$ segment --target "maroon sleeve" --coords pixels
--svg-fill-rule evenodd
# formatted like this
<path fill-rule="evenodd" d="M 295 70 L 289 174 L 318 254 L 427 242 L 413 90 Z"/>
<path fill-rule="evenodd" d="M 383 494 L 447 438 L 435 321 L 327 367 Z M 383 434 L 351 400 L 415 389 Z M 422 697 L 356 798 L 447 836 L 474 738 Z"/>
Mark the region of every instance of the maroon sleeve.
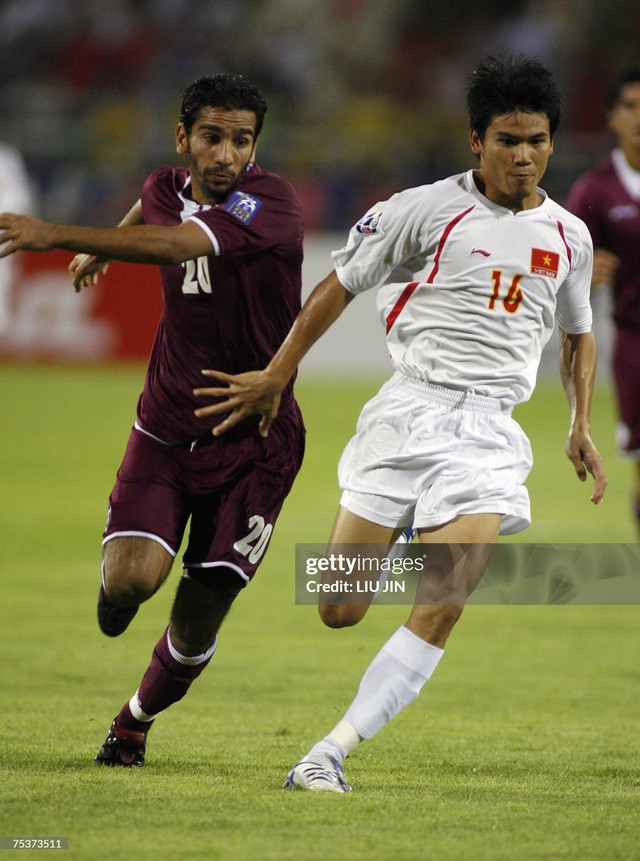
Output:
<path fill-rule="evenodd" d="M 142 188 L 141 199 L 145 223 L 166 226 L 174 226 L 180 223 L 181 203 L 179 192 L 187 175 L 186 171 L 170 167 L 161 167 L 152 173 L 146 180 Z"/>
<path fill-rule="evenodd" d="M 582 219 L 589 229 L 593 243 L 593 248 L 607 248 L 608 222 L 608 210 L 612 204 L 612 197 L 619 185 L 616 179 L 610 156 L 607 156 L 594 167 L 575 181 L 571 187 L 565 204 L 568 210 Z"/>
<path fill-rule="evenodd" d="M 252 172 L 229 196 L 224 203 L 205 209 L 191 216 L 195 220 L 200 221 L 215 238 L 218 246 L 218 253 L 223 256 L 242 256 L 279 247 L 285 248 L 293 246 L 300 242 L 303 230 L 302 218 L 298 199 L 291 185 L 277 175 L 264 172 Z"/>
<path fill-rule="evenodd" d="M 603 245 L 601 213 L 598 205 L 599 199 L 596 186 L 597 184 L 593 173 L 589 172 L 578 179 L 571 188 L 566 203 L 566 208 L 585 222 L 593 240 L 594 249 Z"/>

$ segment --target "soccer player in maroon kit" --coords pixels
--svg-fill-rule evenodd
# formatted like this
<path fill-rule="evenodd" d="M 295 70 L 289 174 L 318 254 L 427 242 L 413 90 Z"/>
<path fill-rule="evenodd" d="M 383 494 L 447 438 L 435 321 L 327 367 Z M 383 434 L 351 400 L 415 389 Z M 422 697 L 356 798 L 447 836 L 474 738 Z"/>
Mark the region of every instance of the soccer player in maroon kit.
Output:
<path fill-rule="evenodd" d="M 575 182 L 570 191 L 566 206 L 586 223 L 592 236 L 594 246 L 593 289 L 609 285 L 613 291 L 613 318 L 615 326 L 615 341 L 612 367 L 617 396 L 619 416 L 619 444 L 622 451 L 635 460 L 635 482 L 634 505 L 636 522 L 640 533 L 640 67 L 624 71 L 612 85 L 609 102 L 608 126 L 616 138 L 616 147 L 594 167 Z"/>
<path fill-rule="evenodd" d="M 189 521 L 189 538 L 169 625 L 160 637 L 138 688 L 117 715 L 95 762 L 118 766 L 143 766 L 147 733 L 157 715 L 182 697 L 213 656 L 221 623 L 238 593 L 252 578 L 265 553 L 277 517 L 303 460 L 304 426 L 291 386 L 283 393 L 281 409 L 268 439 L 258 434 L 258 417 L 251 418 L 223 437 L 213 437 L 211 420 L 196 417 L 195 409 L 209 402 L 196 394 L 205 368 L 224 367 L 236 373 L 266 365 L 286 336 L 300 308 L 303 225 L 298 200 L 292 187 L 277 175 L 262 170 L 253 160 L 267 105 L 256 88 L 240 77 L 221 74 L 199 79 L 185 90 L 176 138 L 178 153 L 186 157 L 187 168 L 162 167 L 146 180 L 140 198 L 118 227 L 107 229 L 50 224 L 14 215 L 0 216 L 1 257 L 20 249 L 46 250 L 58 247 L 79 253 L 70 265 L 77 290 L 92 283 L 110 259 L 159 264 L 162 279 L 163 309 L 128 445 L 109 500 L 109 515 L 104 537 L 103 581 L 98 600 L 98 620 L 103 633 L 116 637 L 127 628 L 141 603 L 153 595 L 167 577 Z"/>

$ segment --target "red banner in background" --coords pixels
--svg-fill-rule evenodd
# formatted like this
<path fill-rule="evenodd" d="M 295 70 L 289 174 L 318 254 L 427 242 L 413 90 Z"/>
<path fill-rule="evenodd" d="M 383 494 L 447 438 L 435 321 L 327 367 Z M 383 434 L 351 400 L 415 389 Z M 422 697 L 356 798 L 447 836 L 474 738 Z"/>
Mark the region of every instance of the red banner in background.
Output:
<path fill-rule="evenodd" d="M 5 358 L 56 359 L 89 361 L 142 359 L 148 356 L 162 308 L 161 284 L 157 266 L 116 263 L 111 264 L 106 275 L 99 277 L 98 285 L 76 294 L 67 267 L 73 255 L 62 250 L 46 253 L 18 253 L 14 258 L 17 265 L 8 300 L 8 318 L 0 335 L 0 356 Z"/>

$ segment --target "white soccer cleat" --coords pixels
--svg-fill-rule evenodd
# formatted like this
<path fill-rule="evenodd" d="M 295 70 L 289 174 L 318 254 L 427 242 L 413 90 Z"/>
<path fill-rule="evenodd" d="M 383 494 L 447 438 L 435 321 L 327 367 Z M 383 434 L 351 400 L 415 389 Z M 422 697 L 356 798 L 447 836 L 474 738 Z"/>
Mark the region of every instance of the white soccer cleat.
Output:
<path fill-rule="evenodd" d="M 293 788 L 297 787 L 313 791 L 327 791 L 341 793 L 350 792 L 353 788 L 346 782 L 341 764 L 328 754 L 314 754 L 303 757 L 289 772 L 283 788 Z"/>

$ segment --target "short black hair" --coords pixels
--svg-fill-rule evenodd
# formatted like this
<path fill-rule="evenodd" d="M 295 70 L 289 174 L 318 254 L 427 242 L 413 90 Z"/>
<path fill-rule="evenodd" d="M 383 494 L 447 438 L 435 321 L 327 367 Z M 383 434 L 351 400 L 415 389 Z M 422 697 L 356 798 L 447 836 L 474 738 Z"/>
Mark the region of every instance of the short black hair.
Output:
<path fill-rule="evenodd" d="M 489 56 L 473 71 L 469 79 L 466 93 L 467 109 L 470 127 L 483 139 L 487 129 L 494 118 L 518 110 L 530 113 L 540 113 L 548 116 L 551 138 L 557 129 L 561 114 L 562 98 L 553 74 L 535 58 L 522 55 L 510 55 L 504 58 Z"/>
<path fill-rule="evenodd" d="M 197 79 L 187 87 L 183 95 L 180 120 L 189 134 L 203 107 L 220 107 L 226 110 L 241 110 L 252 111 L 256 118 L 255 137 L 257 138 L 262 128 L 267 106 L 261 94 L 255 86 L 239 75 L 224 73 L 218 73 Z"/>
<path fill-rule="evenodd" d="M 640 66 L 625 69 L 621 72 L 617 76 L 610 85 L 608 93 L 607 106 L 609 110 L 613 109 L 621 96 L 622 90 L 627 84 L 634 83 L 640 84 Z"/>

